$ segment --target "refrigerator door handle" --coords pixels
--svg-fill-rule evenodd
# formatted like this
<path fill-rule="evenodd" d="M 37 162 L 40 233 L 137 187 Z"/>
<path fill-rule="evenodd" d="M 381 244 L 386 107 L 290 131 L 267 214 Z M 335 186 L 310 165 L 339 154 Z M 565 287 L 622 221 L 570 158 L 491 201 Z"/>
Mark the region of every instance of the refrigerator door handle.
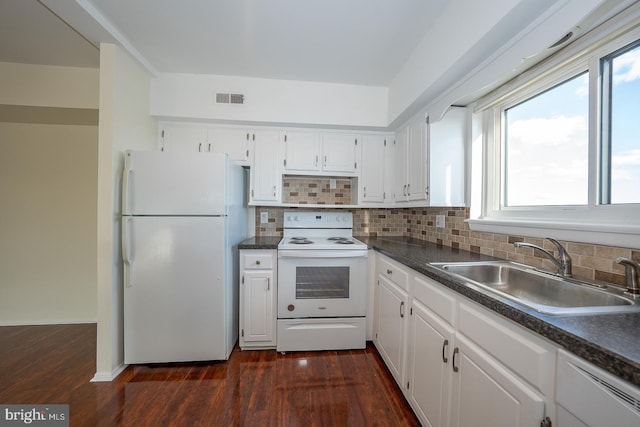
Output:
<path fill-rule="evenodd" d="M 123 179 L 121 207 L 123 214 L 129 214 L 128 207 L 128 203 L 130 190 L 129 185 L 131 176 L 133 172 L 133 169 L 126 168 L 123 173 Z"/>
<path fill-rule="evenodd" d="M 129 237 L 130 233 L 129 226 L 131 219 L 130 217 L 124 217 L 122 227 L 122 234 L 121 238 L 122 242 L 122 253 L 123 261 L 125 265 L 124 267 L 125 278 L 124 276 L 125 287 L 132 287 L 132 278 L 131 280 L 133 265 L 131 255 L 130 239 Z"/>

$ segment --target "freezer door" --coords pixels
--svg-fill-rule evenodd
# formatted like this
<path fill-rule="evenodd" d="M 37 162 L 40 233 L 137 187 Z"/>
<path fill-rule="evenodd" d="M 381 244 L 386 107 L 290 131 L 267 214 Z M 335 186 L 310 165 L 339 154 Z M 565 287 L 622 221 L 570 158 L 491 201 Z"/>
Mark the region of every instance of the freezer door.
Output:
<path fill-rule="evenodd" d="M 232 332 L 230 294 L 237 286 L 232 285 L 229 273 L 227 252 L 224 248 L 225 217 L 130 217 L 124 219 L 126 223 L 125 245 L 128 252 L 125 264 L 124 313 L 125 363 L 148 363 L 227 359 L 232 348 L 229 344 Z"/>
<path fill-rule="evenodd" d="M 218 153 L 127 151 L 125 158 L 125 165 L 123 173 L 122 204 L 123 215 L 225 215 L 225 178 L 229 161 L 226 155 Z"/>

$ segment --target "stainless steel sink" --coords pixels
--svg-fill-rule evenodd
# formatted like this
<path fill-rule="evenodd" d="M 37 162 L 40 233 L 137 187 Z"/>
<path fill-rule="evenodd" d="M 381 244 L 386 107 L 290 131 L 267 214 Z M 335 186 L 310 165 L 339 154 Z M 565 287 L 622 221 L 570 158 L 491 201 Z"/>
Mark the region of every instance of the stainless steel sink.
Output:
<path fill-rule="evenodd" d="M 529 307 L 541 313 L 557 315 L 610 313 L 640 311 L 640 301 L 626 296 L 623 289 L 616 286 L 608 286 L 562 277 L 539 271 L 527 265 L 508 261 L 490 262 L 430 263 L 434 266 L 462 279 L 466 284 L 481 291 L 499 295 Z"/>

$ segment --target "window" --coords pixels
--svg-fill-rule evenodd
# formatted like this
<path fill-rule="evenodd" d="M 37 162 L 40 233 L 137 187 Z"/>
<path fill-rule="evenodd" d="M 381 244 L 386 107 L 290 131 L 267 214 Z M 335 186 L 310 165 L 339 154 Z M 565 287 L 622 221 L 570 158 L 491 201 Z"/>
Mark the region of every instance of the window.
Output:
<path fill-rule="evenodd" d="M 640 43 L 636 43 L 601 59 L 602 80 L 601 111 L 602 116 L 601 137 L 601 179 L 600 204 L 640 203 Z"/>
<path fill-rule="evenodd" d="M 614 23 L 609 23 L 590 33 L 574 46 L 570 45 L 517 78 L 479 100 L 476 104 L 475 119 L 479 121 L 484 144 L 483 155 L 474 166 L 481 165 L 483 179 L 481 209 L 473 208 L 469 224 L 472 230 L 540 237 L 550 236 L 572 241 L 607 244 L 637 248 L 640 240 L 640 27 L 636 24 L 625 24 L 624 18 L 619 25 L 629 25 L 626 30 Z"/>
<path fill-rule="evenodd" d="M 505 206 L 585 205 L 588 201 L 588 77 L 585 72 L 504 111 L 504 129 L 503 133 L 504 147 L 503 202 Z"/>

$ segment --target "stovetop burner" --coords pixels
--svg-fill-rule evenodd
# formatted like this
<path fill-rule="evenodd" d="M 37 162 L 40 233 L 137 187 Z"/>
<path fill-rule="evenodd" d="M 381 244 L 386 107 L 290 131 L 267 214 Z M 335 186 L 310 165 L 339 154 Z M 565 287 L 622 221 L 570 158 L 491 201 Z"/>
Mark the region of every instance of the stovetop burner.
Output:
<path fill-rule="evenodd" d="M 349 240 L 349 238 L 345 237 L 330 237 L 326 240 L 335 241 L 340 241 Z"/>
<path fill-rule="evenodd" d="M 337 244 L 341 244 L 345 245 L 354 244 L 354 241 L 346 239 L 341 239 L 334 242 Z"/>
<path fill-rule="evenodd" d="M 306 238 L 300 237 L 296 238 L 294 237 L 287 243 L 294 244 L 311 244 L 315 243 L 313 241 Z"/>

